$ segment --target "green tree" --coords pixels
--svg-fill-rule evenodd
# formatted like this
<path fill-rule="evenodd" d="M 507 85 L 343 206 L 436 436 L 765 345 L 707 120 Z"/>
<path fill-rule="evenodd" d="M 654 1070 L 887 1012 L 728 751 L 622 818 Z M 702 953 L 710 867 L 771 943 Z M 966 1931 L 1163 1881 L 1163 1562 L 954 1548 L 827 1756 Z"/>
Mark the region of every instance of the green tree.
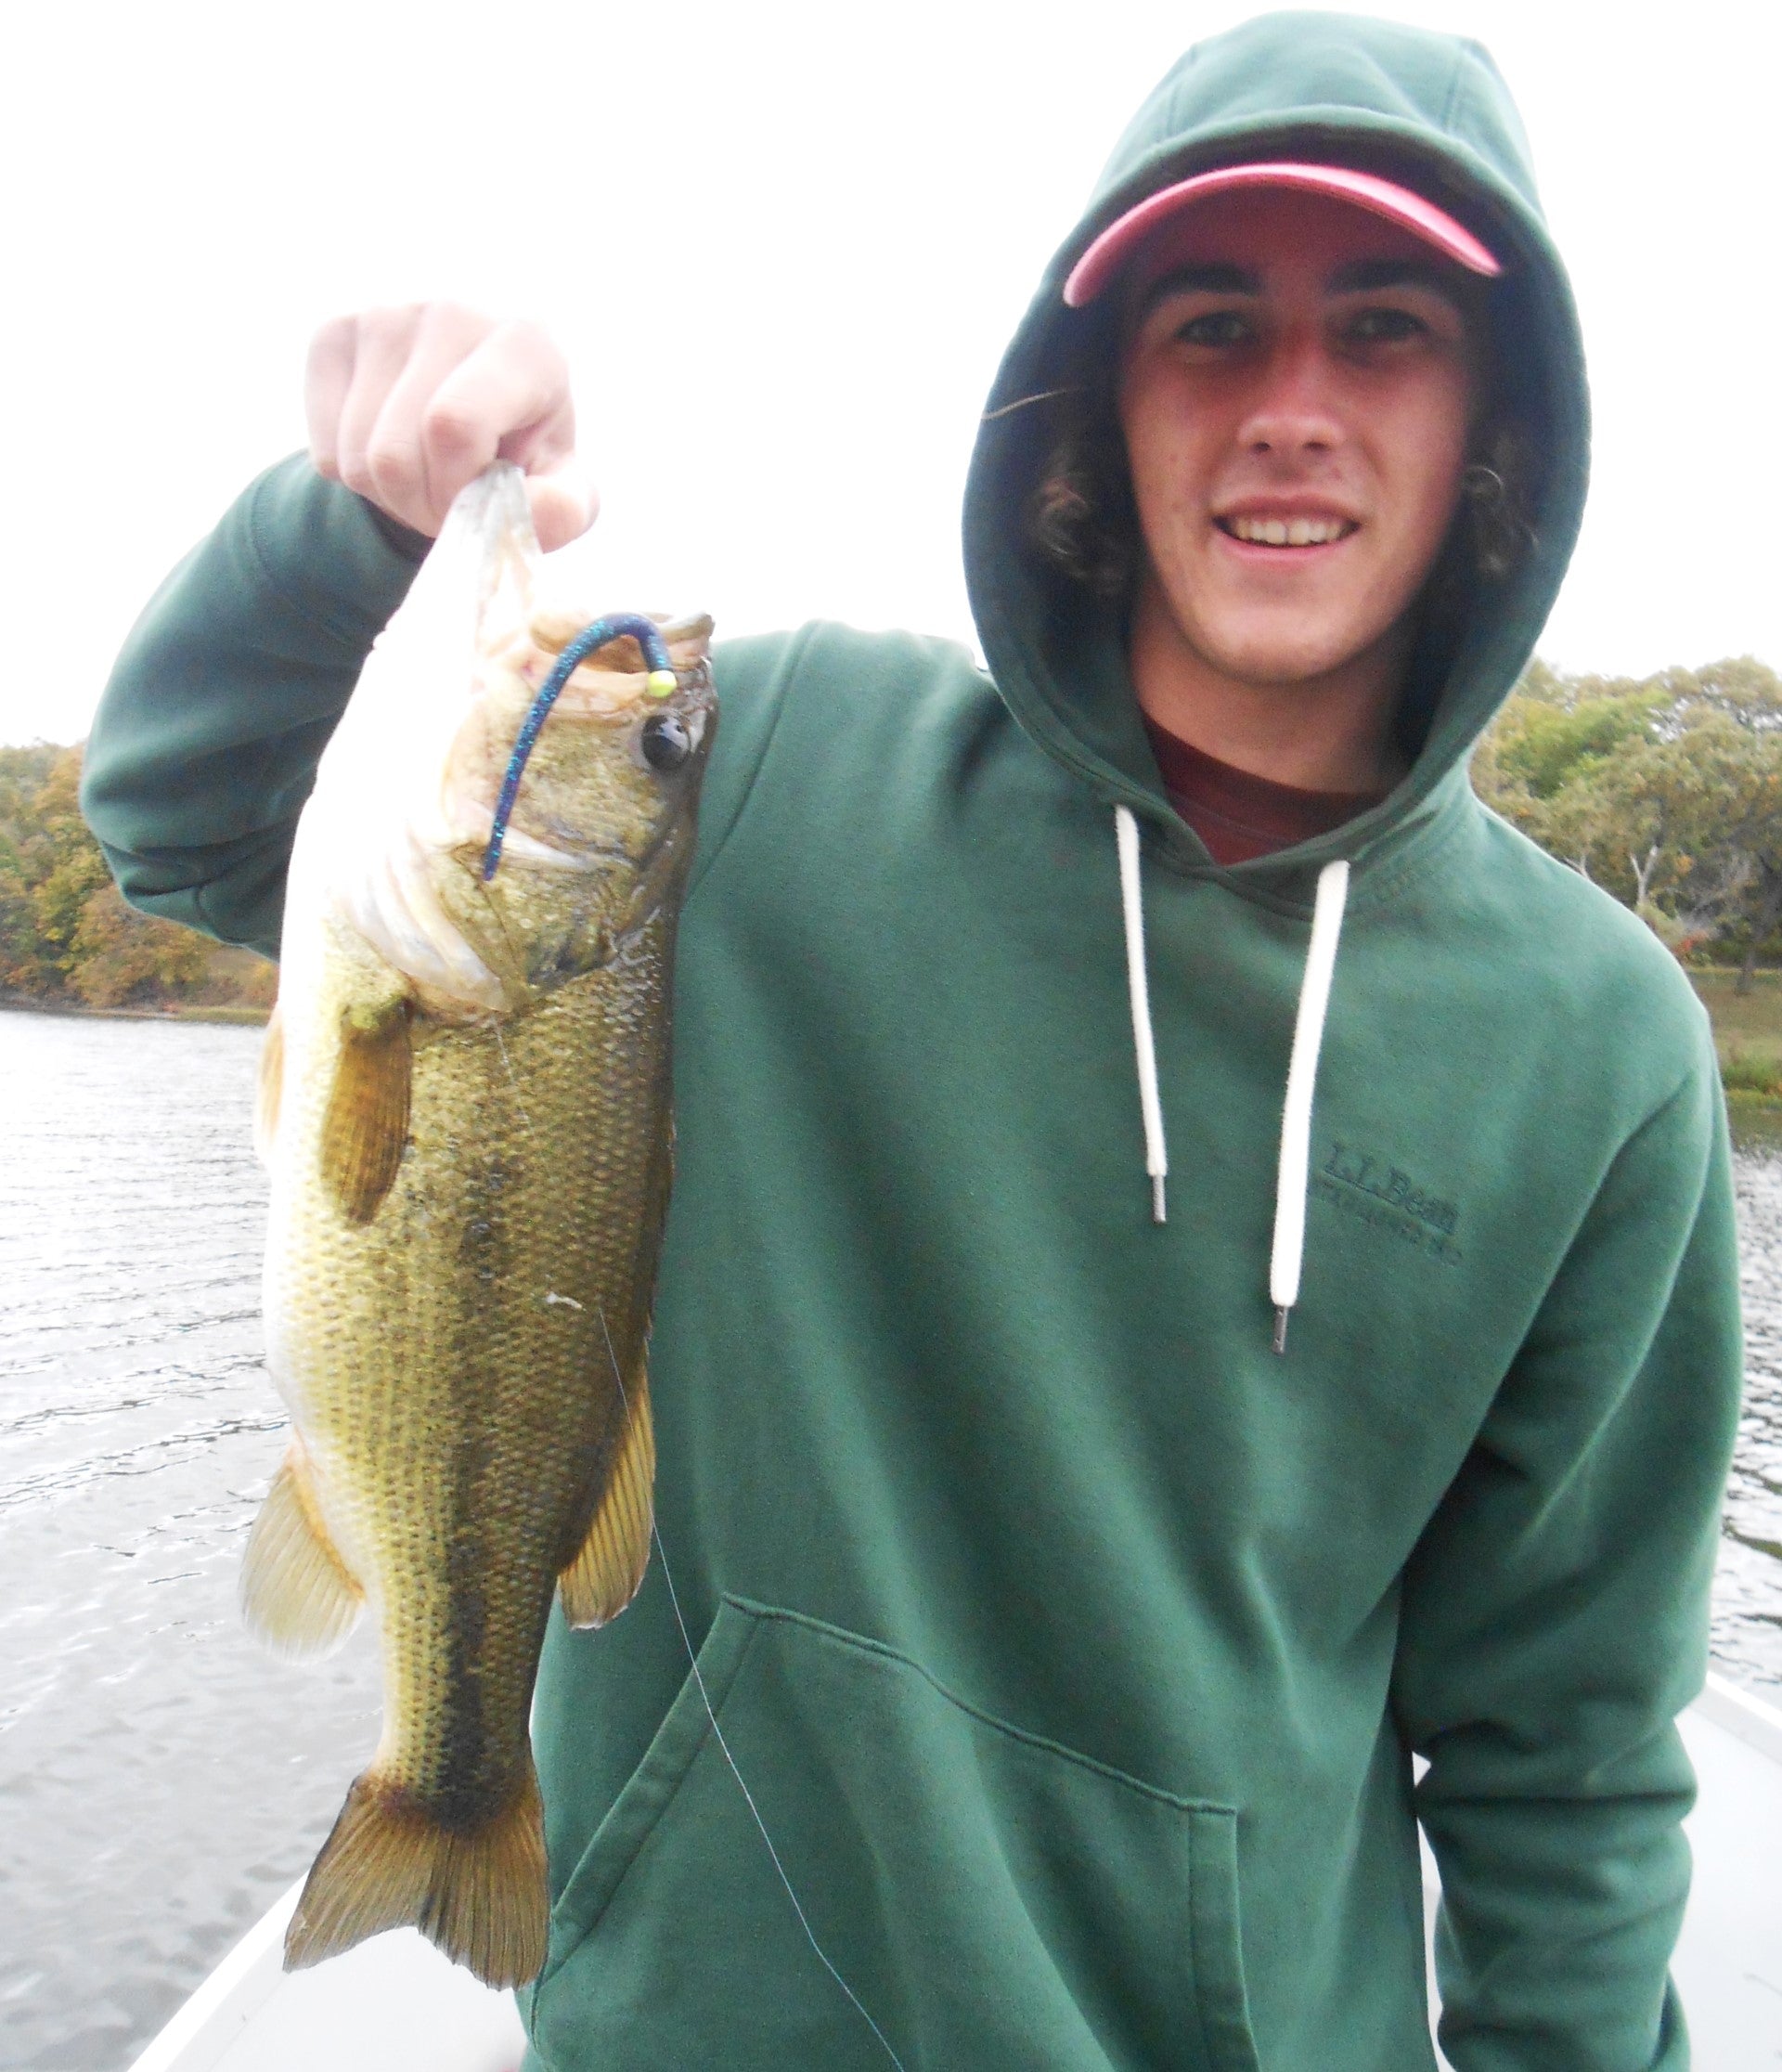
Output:
<path fill-rule="evenodd" d="M 1538 662 L 1512 694 L 1479 750 L 1484 775 L 1481 789 L 1507 790 L 1531 800 L 1547 800 L 1613 758 L 1627 743 L 1646 738 L 1663 694 L 1648 685 L 1617 685 L 1586 698 Z"/>
<path fill-rule="evenodd" d="M 1664 939 L 1682 948 L 1727 933 L 1745 944 L 1740 991 L 1749 990 L 1757 956 L 1782 921 L 1782 679 L 1752 658 L 1737 658 L 1698 671 L 1672 668 L 1643 680 L 1560 676 L 1538 664 L 1513 696 L 1475 758 L 1475 782 L 1483 797 L 1536 840 L 1640 912 Z"/>

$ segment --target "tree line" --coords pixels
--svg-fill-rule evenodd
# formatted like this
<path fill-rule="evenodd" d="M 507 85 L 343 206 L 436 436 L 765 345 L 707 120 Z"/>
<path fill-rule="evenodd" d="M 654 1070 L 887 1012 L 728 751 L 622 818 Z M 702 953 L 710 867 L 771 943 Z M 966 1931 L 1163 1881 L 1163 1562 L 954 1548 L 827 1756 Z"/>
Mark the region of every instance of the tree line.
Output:
<path fill-rule="evenodd" d="M 1782 952 L 1782 678 L 1749 656 L 1637 680 L 1559 673 L 1536 660 L 1517 686 L 1474 757 L 1473 782 L 1486 802 L 1546 849 L 1636 911 L 1681 957 L 1738 962 L 1745 991 L 1759 962 Z M 0 998 L 24 1004 L 97 1008 L 269 1004 L 277 984 L 271 967 L 247 952 L 225 949 L 178 926 L 139 914 L 123 903 L 77 807 L 81 747 L 0 747 Z"/>
<path fill-rule="evenodd" d="M 1675 667 L 1642 680 L 1558 674 L 1537 661 L 1526 674 L 1481 744 L 1473 764 L 1474 784 L 1488 803 L 1544 848 L 1635 910 L 1682 957 L 1739 963 L 1739 991 L 1748 991 L 1758 962 L 1776 957 L 1782 915 L 1782 680 L 1765 665 L 1746 656 L 1691 670 Z"/>
<path fill-rule="evenodd" d="M 42 745 L 0 748 L 0 999 L 19 1004 L 109 1010 L 123 1007 L 265 1007 L 277 991 L 274 968 L 249 952 L 219 946 L 178 925 L 140 914 L 126 905 L 115 888 L 98 846 L 80 815 L 77 797 L 82 749 Z"/>

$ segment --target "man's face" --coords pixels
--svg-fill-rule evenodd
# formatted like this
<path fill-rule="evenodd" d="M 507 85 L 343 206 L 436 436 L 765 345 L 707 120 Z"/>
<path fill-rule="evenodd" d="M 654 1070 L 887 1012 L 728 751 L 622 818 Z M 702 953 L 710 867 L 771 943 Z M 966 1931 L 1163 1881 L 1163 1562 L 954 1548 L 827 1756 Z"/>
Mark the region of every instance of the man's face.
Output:
<path fill-rule="evenodd" d="M 1406 232 L 1337 200 L 1277 190 L 1217 196 L 1163 227 L 1131 269 L 1118 402 L 1148 564 L 1142 578 L 1188 649 L 1222 676 L 1256 685 L 1285 685 L 1324 677 L 1392 640 L 1433 563 L 1455 509 L 1478 386 L 1467 278 Z"/>

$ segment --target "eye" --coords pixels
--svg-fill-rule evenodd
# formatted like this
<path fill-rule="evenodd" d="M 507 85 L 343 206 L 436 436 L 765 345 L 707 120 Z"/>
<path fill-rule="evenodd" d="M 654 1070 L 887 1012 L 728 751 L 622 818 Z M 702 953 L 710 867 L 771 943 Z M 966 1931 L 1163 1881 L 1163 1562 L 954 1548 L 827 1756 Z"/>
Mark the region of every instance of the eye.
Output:
<path fill-rule="evenodd" d="M 1349 337 L 1358 343 L 1368 345 L 1401 342 L 1425 332 L 1428 328 L 1420 318 L 1407 310 L 1392 307 L 1375 307 L 1359 312 L 1347 327 Z"/>
<path fill-rule="evenodd" d="M 1223 349 L 1244 343 L 1250 334 L 1250 325 L 1244 316 L 1233 310 L 1218 310 L 1205 313 L 1191 318 L 1177 328 L 1175 337 L 1182 343 L 1202 348 Z"/>
<path fill-rule="evenodd" d="M 650 767 L 660 772 L 670 772 L 683 765 L 693 749 L 692 736 L 682 719 L 673 713 L 659 713 L 648 719 L 641 729 L 640 747 L 643 758 Z"/>

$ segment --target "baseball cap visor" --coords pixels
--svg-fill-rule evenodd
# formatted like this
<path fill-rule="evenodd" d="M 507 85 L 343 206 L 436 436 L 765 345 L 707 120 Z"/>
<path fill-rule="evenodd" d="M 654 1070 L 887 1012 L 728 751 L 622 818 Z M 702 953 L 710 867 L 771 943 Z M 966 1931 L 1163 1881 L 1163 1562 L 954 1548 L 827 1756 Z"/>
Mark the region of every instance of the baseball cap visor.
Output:
<path fill-rule="evenodd" d="M 1269 162 L 1225 167 L 1194 176 L 1148 196 L 1103 231 L 1086 250 L 1066 278 L 1063 301 L 1072 308 L 1086 306 L 1104 291 L 1139 243 L 1160 224 L 1211 195 L 1246 188 L 1294 188 L 1348 201 L 1402 227 L 1467 270 L 1485 277 L 1496 277 L 1504 270 L 1495 256 L 1456 220 L 1417 193 L 1377 176 L 1344 167 L 1290 162 Z"/>

